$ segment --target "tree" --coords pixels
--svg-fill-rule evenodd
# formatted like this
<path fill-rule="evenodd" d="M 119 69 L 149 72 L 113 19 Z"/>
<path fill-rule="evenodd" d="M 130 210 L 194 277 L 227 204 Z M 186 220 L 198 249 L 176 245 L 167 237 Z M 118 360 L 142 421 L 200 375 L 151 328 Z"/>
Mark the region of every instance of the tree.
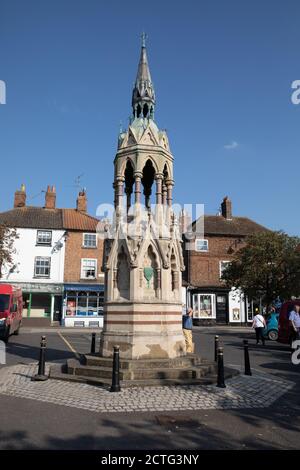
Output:
<path fill-rule="evenodd" d="M 13 255 L 16 251 L 14 245 L 15 240 L 19 237 L 15 228 L 12 228 L 5 225 L 0 225 L 0 278 L 2 278 L 3 265 L 5 265 L 8 267 L 13 264 Z"/>
<path fill-rule="evenodd" d="M 240 288 L 249 298 L 254 299 L 261 298 L 264 305 L 268 308 L 273 301 L 278 297 L 282 299 L 287 299 L 300 294 L 300 238 L 296 237 L 291 237 L 281 231 L 277 232 L 268 231 L 255 234 L 247 237 L 245 246 L 236 252 L 233 260 L 226 268 L 223 273 L 222 278 L 227 287 L 233 287 Z"/>

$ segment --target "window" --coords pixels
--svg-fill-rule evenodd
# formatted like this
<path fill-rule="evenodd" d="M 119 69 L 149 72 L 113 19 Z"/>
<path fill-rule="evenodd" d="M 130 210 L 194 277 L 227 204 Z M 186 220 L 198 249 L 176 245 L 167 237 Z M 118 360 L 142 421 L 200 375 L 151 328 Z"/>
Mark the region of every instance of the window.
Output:
<path fill-rule="evenodd" d="M 86 248 L 96 248 L 97 246 L 97 238 L 96 233 L 84 233 L 83 236 L 83 246 Z"/>
<path fill-rule="evenodd" d="M 103 315 L 104 292 L 77 292 L 67 291 L 66 298 L 66 304 L 65 315 L 66 317 L 75 316 L 84 316 L 95 317 Z"/>
<path fill-rule="evenodd" d="M 207 252 L 208 250 L 208 240 L 204 239 L 196 239 L 195 242 L 195 249 L 196 251 Z"/>
<path fill-rule="evenodd" d="M 51 246 L 52 240 L 52 231 L 37 230 L 37 244 L 40 245 L 46 245 Z"/>
<path fill-rule="evenodd" d="M 94 279 L 96 278 L 97 270 L 97 260 L 95 259 L 82 259 L 81 262 L 81 278 L 84 279 Z"/>
<path fill-rule="evenodd" d="M 35 260 L 34 276 L 37 277 L 43 277 L 47 278 L 50 277 L 50 273 L 51 259 L 50 257 L 36 257 Z"/>
<path fill-rule="evenodd" d="M 230 261 L 220 261 L 220 278 L 221 280 L 224 271 L 230 263 Z"/>
<path fill-rule="evenodd" d="M 0 294 L 0 312 L 3 312 L 9 309 L 10 300 L 10 296 L 6 294 Z"/>
<path fill-rule="evenodd" d="M 193 302 L 194 318 L 205 319 L 207 319 L 216 318 L 215 299 L 215 295 L 213 294 L 194 294 L 193 297 Z"/>

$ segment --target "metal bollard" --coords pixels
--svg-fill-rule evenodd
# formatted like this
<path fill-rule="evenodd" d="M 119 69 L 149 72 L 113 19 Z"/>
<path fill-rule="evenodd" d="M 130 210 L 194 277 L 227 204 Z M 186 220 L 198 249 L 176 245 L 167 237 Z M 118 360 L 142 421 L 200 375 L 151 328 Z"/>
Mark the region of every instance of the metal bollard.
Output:
<path fill-rule="evenodd" d="M 112 386 L 111 384 L 110 392 L 120 392 L 121 390 L 120 386 L 119 369 L 120 364 L 119 361 L 119 346 L 114 346 L 113 361 L 112 381 Z"/>
<path fill-rule="evenodd" d="M 219 347 L 218 350 L 218 362 L 217 360 L 218 368 L 217 387 L 221 388 L 225 388 L 226 387 L 224 379 L 224 370 L 223 351 L 223 347 Z"/>
<path fill-rule="evenodd" d="M 96 342 L 96 333 L 92 333 L 91 349 L 91 354 L 95 354 Z"/>
<path fill-rule="evenodd" d="M 42 336 L 41 339 L 40 348 L 40 352 L 38 370 L 38 374 L 34 375 L 32 378 L 33 381 L 44 381 L 48 379 L 48 377 L 45 373 L 45 360 L 46 340 L 46 336 Z"/>
<path fill-rule="evenodd" d="M 244 374 L 250 376 L 252 375 L 250 364 L 249 353 L 248 344 L 248 340 L 243 340 L 244 348 L 244 356 L 245 370 Z"/>
<path fill-rule="evenodd" d="M 215 337 L 215 352 L 214 361 L 217 362 L 218 358 L 218 353 L 219 341 L 219 337 L 217 334 Z"/>

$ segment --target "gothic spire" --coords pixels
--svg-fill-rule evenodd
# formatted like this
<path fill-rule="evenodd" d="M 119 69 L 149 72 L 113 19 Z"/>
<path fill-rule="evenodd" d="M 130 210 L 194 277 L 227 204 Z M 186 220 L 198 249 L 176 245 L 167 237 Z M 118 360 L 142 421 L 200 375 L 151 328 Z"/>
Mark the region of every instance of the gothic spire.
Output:
<path fill-rule="evenodd" d="M 142 35 L 142 42 L 140 59 L 138 67 L 137 75 L 133 91 L 132 98 L 132 102 L 133 114 L 134 118 L 138 117 L 151 118 L 153 119 L 154 113 L 155 100 L 155 96 L 154 87 L 151 78 L 148 62 L 145 41 L 146 43 L 146 35 L 144 32 Z"/>

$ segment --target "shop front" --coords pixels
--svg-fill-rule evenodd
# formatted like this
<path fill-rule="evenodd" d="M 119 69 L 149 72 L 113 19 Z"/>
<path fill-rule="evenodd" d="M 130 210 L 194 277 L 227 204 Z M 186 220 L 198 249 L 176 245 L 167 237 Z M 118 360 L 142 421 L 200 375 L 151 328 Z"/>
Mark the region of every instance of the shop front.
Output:
<path fill-rule="evenodd" d="M 14 284 L 22 289 L 23 299 L 24 303 L 23 316 L 26 324 L 26 319 L 44 319 L 44 323 L 52 323 L 61 321 L 62 310 L 63 288 L 63 284 L 33 283 L 24 283 L 14 282 Z"/>
<path fill-rule="evenodd" d="M 194 312 L 193 317 L 195 325 L 200 325 L 229 324 L 236 325 L 245 323 L 245 301 L 242 295 L 238 291 L 234 292 L 227 290 L 229 289 L 216 288 L 212 289 L 204 288 L 190 288 L 187 303 L 192 307 Z"/>
<path fill-rule="evenodd" d="M 67 327 L 103 327 L 103 314 L 104 292 L 104 284 L 65 284 L 64 287 L 63 315 L 62 324 Z"/>

